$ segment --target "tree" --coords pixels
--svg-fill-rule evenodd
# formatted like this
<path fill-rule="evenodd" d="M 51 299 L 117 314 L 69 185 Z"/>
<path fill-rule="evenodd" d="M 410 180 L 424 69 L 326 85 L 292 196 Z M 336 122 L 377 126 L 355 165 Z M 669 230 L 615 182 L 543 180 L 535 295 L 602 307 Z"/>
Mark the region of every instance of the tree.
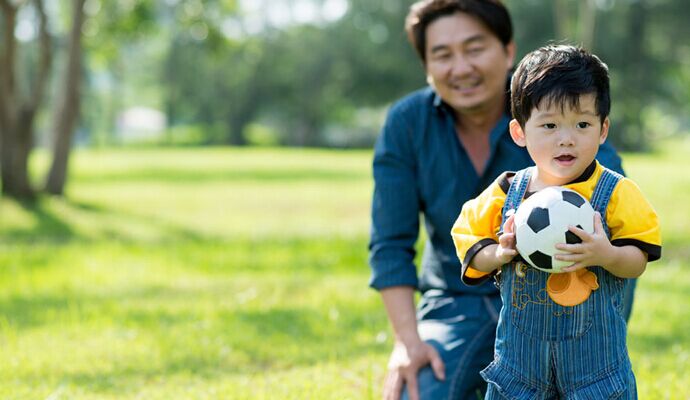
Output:
<path fill-rule="evenodd" d="M 33 132 L 36 113 L 43 99 L 52 59 L 51 41 L 47 28 L 47 17 L 41 0 L 32 0 L 32 4 L 38 16 L 39 22 L 39 60 L 34 76 L 23 76 L 19 79 L 20 74 L 26 74 L 29 68 L 17 68 L 19 61 L 17 43 L 14 32 L 17 19 L 18 9 L 22 4 L 17 5 L 9 0 L 0 0 L 0 5 L 3 15 L 3 44 L 0 62 L 0 159 L 2 190 L 4 194 L 21 199 L 33 199 L 34 191 L 30 183 L 28 169 L 28 159 L 33 143 Z M 27 88 L 19 87 L 20 82 L 27 82 Z"/>
<path fill-rule="evenodd" d="M 67 65 L 64 80 L 64 87 L 60 93 L 60 97 L 54 110 L 53 137 L 54 142 L 53 153 L 53 160 L 45 186 L 45 192 L 59 196 L 63 194 L 66 178 L 71 144 L 79 113 L 80 103 L 80 90 L 82 74 L 82 52 L 81 33 L 84 20 L 84 6 L 85 0 L 73 0 L 72 26 L 69 38 Z"/>

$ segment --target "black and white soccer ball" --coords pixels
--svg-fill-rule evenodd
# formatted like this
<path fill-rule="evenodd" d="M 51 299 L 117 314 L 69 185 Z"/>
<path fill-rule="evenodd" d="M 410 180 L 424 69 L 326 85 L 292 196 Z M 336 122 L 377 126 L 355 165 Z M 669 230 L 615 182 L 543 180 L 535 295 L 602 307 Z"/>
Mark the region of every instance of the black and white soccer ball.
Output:
<path fill-rule="evenodd" d="M 576 226 L 591 234 L 594 230 L 594 211 L 588 200 L 575 191 L 557 186 L 552 186 L 539 191 L 524 200 L 515 213 L 514 226 L 516 242 L 516 247 L 521 256 L 531 265 L 540 270 L 551 273 L 561 272 L 561 269 L 573 263 L 554 259 L 553 255 L 559 251 L 554 247 L 558 243 L 580 243 L 581 239 L 576 235 L 568 230 L 568 226 Z"/>

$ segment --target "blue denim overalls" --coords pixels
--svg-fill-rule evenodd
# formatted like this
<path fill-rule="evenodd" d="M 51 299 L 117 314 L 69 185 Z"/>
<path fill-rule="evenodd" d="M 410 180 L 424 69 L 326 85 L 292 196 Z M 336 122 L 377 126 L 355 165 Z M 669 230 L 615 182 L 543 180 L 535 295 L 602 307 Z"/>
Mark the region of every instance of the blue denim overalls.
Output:
<path fill-rule="evenodd" d="M 636 385 L 626 347 L 626 324 L 622 314 L 622 299 L 625 280 L 611 274 L 600 267 L 589 267 L 597 276 L 600 287 L 582 304 L 572 307 L 564 307 L 553 302 L 547 294 L 546 282 L 550 274 L 531 267 L 520 266 L 518 261 L 502 266 L 499 282 L 503 304 L 500 314 L 496 336 L 494 361 L 480 373 L 489 384 L 486 399 L 636 399 Z M 606 168 L 595 188 L 591 201 L 593 208 L 603 216 L 614 188 L 622 176 Z M 517 172 L 508 192 L 503 210 L 503 224 L 507 218 L 506 211 L 516 208 L 521 203 L 529 182 L 531 168 Z M 602 218 L 606 233 L 610 237 L 606 221 Z M 525 273 L 517 274 L 518 268 Z"/>

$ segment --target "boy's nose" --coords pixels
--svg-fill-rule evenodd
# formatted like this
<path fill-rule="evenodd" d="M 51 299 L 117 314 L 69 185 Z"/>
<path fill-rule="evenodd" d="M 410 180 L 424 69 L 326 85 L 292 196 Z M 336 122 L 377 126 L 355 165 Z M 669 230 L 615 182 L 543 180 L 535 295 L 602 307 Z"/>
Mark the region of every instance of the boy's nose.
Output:
<path fill-rule="evenodd" d="M 565 129 L 560 131 L 559 138 L 559 143 L 557 143 L 561 146 L 571 146 L 574 144 L 574 140 L 573 135 L 569 130 Z"/>

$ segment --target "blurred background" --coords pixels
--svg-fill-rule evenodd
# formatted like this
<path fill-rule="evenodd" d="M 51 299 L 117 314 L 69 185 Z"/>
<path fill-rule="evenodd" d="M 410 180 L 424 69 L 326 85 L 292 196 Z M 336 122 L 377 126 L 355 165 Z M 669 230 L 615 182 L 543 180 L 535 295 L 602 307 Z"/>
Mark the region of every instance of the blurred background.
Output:
<path fill-rule="evenodd" d="M 60 135 L 57 131 L 72 128 L 77 146 L 97 147 L 119 145 L 193 145 L 370 147 L 378 131 L 386 107 L 399 96 L 425 84 L 422 67 L 405 38 L 401 24 L 412 1 L 386 0 L 132 0 L 110 1 L 95 0 L 50 2 L 3 0 L 4 57 L 2 63 L 6 94 L 4 109 L 19 114 L 29 109 L 35 122 L 35 143 L 48 146 Z M 655 140 L 688 131 L 690 99 L 690 10 L 682 0 L 508 0 L 520 56 L 551 40 L 583 44 L 610 65 L 613 85 L 613 140 L 621 150 L 648 150 Z M 70 108 L 80 106 L 79 118 L 72 122 Z M 80 85 L 77 99 L 72 99 L 70 87 Z M 31 129 L 25 126 L 7 127 L 2 132 Z"/>
<path fill-rule="evenodd" d="M 392 338 L 378 294 L 367 288 L 371 149 L 390 103 L 425 84 L 424 70 L 402 31 L 410 0 L 0 0 L 0 383 L 1 398 L 164 398 L 379 398 Z M 612 81 L 612 143 L 623 152 L 625 169 L 649 196 L 662 218 L 665 258 L 651 267 L 640 283 L 628 340 L 642 398 L 689 398 L 690 323 L 688 262 L 690 170 L 690 8 L 685 0 L 506 0 L 513 17 L 518 56 L 553 40 L 585 45 L 609 64 Z"/>

